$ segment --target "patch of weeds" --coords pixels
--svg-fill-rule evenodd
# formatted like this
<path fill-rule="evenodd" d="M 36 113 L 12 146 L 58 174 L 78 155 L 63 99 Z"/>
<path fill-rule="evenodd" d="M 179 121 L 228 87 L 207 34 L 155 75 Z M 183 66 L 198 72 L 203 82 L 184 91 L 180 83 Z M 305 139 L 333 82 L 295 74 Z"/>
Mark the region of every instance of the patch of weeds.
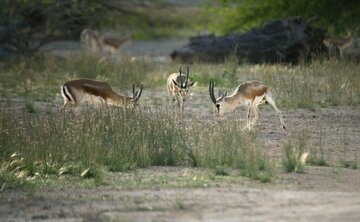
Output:
<path fill-rule="evenodd" d="M 57 175 L 59 171 L 60 166 L 59 168 L 58 164 L 48 162 L 44 164 L 42 174 L 47 175 Z"/>
<path fill-rule="evenodd" d="M 341 161 L 341 165 L 345 168 L 352 169 L 358 169 L 359 167 L 358 162 L 354 160 L 355 161 L 349 160 L 351 161 Z"/>
<path fill-rule="evenodd" d="M 14 174 L 3 172 L 5 171 L 0 170 L 0 192 L 3 192 L 7 190 L 17 190 L 32 189 L 34 188 L 33 184 L 23 178 L 17 178 Z"/>
<path fill-rule="evenodd" d="M 35 113 L 36 111 L 35 107 L 35 103 L 33 99 L 31 99 L 27 98 L 25 101 L 25 108 L 27 112 L 31 113 Z"/>
<path fill-rule="evenodd" d="M 310 149 L 310 151 L 309 155 L 306 160 L 306 163 L 310 165 L 317 166 L 329 166 L 329 164 L 327 160 L 325 158 L 324 151 L 322 147 L 320 147 L 319 150 L 320 154 L 316 149 Z"/>
<path fill-rule="evenodd" d="M 284 167 L 287 172 L 291 172 L 300 173 L 304 171 L 304 162 L 302 161 L 302 157 L 304 153 L 304 151 L 301 147 L 297 146 L 292 146 L 294 145 L 290 142 L 289 142 L 284 145 L 283 149 L 285 156 L 282 162 L 282 163 Z"/>
<path fill-rule="evenodd" d="M 314 166 L 329 166 L 329 164 L 327 160 L 322 157 L 318 158 L 311 155 L 310 154 L 306 161 L 307 164 Z"/>
<path fill-rule="evenodd" d="M 215 175 L 222 176 L 229 176 L 231 173 L 231 169 L 227 167 L 223 166 L 216 166 L 215 169 Z"/>
<path fill-rule="evenodd" d="M 325 153 L 323 147 L 323 140 L 324 134 L 323 129 L 320 125 L 319 147 L 313 147 L 313 146 L 309 148 L 310 152 L 308 158 L 306 159 L 306 163 L 310 165 L 317 166 L 328 166 L 329 164 L 327 160 L 325 158 Z"/>
<path fill-rule="evenodd" d="M 177 197 L 174 202 L 174 207 L 175 209 L 186 210 L 186 206 L 183 200 Z"/>
<path fill-rule="evenodd" d="M 242 175 L 256 180 L 267 181 L 273 176 L 272 170 L 269 164 L 268 158 L 263 151 L 259 149 L 255 141 L 257 141 L 256 134 L 242 132 L 241 127 L 235 122 L 219 122 L 217 127 L 200 125 L 193 128 L 194 132 L 190 134 L 193 138 L 193 146 L 198 147 L 195 154 L 198 165 L 204 167 L 209 167 L 215 170 L 215 175 L 225 175 L 229 174 L 228 169 L 239 169 Z"/>
<path fill-rule="evenodd" d="M 107 156 L 103 158 L 102 162 L 107 168 L 110 172 L 124 172 L 128 171 L 133 170 L 136 168 L 136 163 L 131 161 L 126 161 L 120 158 L 113 157 L 111 156 Z"/>
<path fill-rule="evenodd" d="M 93 164 L 89 166 L 81 171 L 80 176 L 83 179 L 94 179 L 96 183 L 103 183 L 104 181 L 104 177 L 103 172 L 100 166 L 94 165 Z"/>
<path fill-rule="evenodd" d="M 306 162 L 307 157 L 309 153 L 306 150 L 307 143 L 306 139 L 307 135 L 306 133 L 301 133 L 299 134 L 298 134 L 296 139 L 292 141 L 288 141 L 283 147 L 284 155 L 283 161 L 282 162 L 283 166 L 287 172 L 291 172 L 300 173 L 304 172 L 304 169 Z"/>
<path fill-rule="evenodd" d="M 348 133 L 345 131 L 343 131 L 340 137 L 340 140 L 342 144 L 342 156 L 340 161 L 340 165 L 345 168 L 352 169 L 358 169 L 359 167 L 358 155 L 358 151 L 356 150 L 355 149 L 353 154 L 351 154 L 351 157 L 348 156 L 349 152 L 350 151 L 348 147 L 349 143 Z"/>
<path fill-rule="evenodd" d="M 271 167 L 268 160 L 268 157 L 263 153 L 258 150 L 249 150 L 248 152 L 244 153 L 244 160 L 240 163 L 240 168 L 242 175 L 248 177 L 252 179 L 258 180 L 265 183 L 266 182 L 270 182 L 271 180 L 274 176 L 274 172 Z"/>
<path fill-rule="evenodd" d="M 36 173 L 31 168 L 18 153 L 13 153 L 10 157 L 9 162 L 3 161 L 2 165 L 0 169 L 0 192 L 10 189 L 20 189 L 31 188 L 33 187 L 29 180 L 32 176 L 36 175 Z"/>
<path fill-rule="evenodd" d="M 67 162 L 69 163 L 65 163 L 63 166 L 62 165 L 58 171 L 58 175 L 60 176 L 65 175 L 73 175 L 71 176 L 79 175 L 81 172 L 81 168 L 80 164 L 75 163 L 71 162 Z"/>

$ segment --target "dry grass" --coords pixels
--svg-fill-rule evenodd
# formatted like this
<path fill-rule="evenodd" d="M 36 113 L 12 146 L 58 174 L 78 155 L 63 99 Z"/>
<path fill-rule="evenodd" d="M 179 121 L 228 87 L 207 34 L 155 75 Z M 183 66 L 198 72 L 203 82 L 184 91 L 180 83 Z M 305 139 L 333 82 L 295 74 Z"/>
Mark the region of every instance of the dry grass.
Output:
<path fill-rule="evenodd" d="M 11 181 L 15 178 L 43 177 L 47 175 L 56 175 L 69 174 L 79 177 L 89 177 L 102 181 L 101 170 L 118 171 L 131 170 L 136 168 L 157 165 L 178 165 L 208 167 L 220 172 L 226 172 L 222 169 L 239 169 L 244 176 L 268 182 L 273 176 L 273 168 L 267 156 L 259 149 L 256 134 L 242 133 L 236 123 L 223 122 L 214 128 L 211 122 L 202 123 L 190 122 L 180 127 L 166 111 L 133 111 L 116 109 L 106 112 L 85 108 L 81 114 L 67 113 L 64 117 L 52 112 L 37 113 L 33 101 L 45 101 L 52 102 L 62 83 L 74 77 L 86 77 L 108 81 L 116 90 L 129 87 L 134 82 L 143 81 L 146 88 L 163 87 L 168 74 L 177 70 L 179 64 L 164 64 L 141 61 L 133 62 L 125 58 L 117 64 L 107 62 L 103 63 L 94 58 L 86 57 L 72 60 L 48 58 L 15 61 L 0 65 L 0 96 L 9 98 L 26 96 L 26 112 L 20 119 L 14 116 L 11 108 L 2 108 L 0 124 L 0 140 L 1 181 Z M 245 80 L 258 79 L 270 85 L 277 102 L 282 107 L 302 107 L 313 109 L 318 107 L 340 105 L 360 105 L 360 94 L 358 64 L 346 62 L 328 61 L 296 66 L 278 65 L 239 65 L 229 59 L 225 64 L 194 64 L 191 68 L 191 75 L 200 87 L 207 87 L 209 78 L 214 78 L 217 86 L 231 90 Z M 284 150 L 289 164 L 285 164 L 287 169 L 301 170 L 297 164 L 299 155 L 290 153 L 294 150 L 291 140 Z"/>

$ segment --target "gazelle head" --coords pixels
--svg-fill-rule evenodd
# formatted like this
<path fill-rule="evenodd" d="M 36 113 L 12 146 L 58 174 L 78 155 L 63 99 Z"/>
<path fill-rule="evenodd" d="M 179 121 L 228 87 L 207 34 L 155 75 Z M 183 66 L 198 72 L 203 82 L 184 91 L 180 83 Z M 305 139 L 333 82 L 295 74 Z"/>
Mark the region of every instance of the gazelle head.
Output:
<path fill-rule="evenodd" d="M 187 72 L 184 80 L 184 76 L 182 75 L 181 68 L 182 68 L 180 65 L 179 72 L 179 81 L 181 82 L 178 82 L 173 79 L 172 80 L 173 83 L 179 93 L 180 97 L 181 97 L 182 101 L 184 101 L 188 93 L 190 88 L 194 85 L 195 82 L 194 81 L 189 83 L 189 68 L 187 65 Z"/>
<path fill-rule="evenodd" d="M 218 98 L 216 99 L 214 95 L 214 83 L 213 79 L 210 79 L 209 90 L 209 94 L 211 99 L 215 106 L 215 113 L 217 116 L 221 116 L 225 113 L 232 111 L 233 111 L 234 108 L 232 104 L 228 101 L 227 100 L 227 92 L 226 90 L 223 94 L 219 89 L 218 94 Z"/>
<path fill-rule="evenodd" d="M 133 106 L 136 106 L 137 105 L 137 101 L 138 101 L 142 93 L 143 87 L 143 83 L 141 83 L 140 91 L 135 91 L 135 84 L 133 84 L 133 94 L 131 99 Z"/>

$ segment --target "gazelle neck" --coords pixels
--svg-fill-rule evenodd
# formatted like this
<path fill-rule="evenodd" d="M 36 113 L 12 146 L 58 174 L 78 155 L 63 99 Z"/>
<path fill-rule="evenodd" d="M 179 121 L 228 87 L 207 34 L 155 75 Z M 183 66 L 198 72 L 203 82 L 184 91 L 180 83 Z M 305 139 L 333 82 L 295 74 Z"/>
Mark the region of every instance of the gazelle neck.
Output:
<path fill-rule="evenodd" d="M 234 94 L 228 96 L 224 98 L 226 103 L 227 103 L 230 108 L 231 106 L 231 109 L 234 109 L 240 105 L 242 104 L 238 103 L 244 99 L 239 97 L 241 97 L 241 95 L 237 94 L 234 93 Z"/>
<path fill-rule="evenodd" d="M 116 93 L 113 93 L 113 94 L 112 98 L 109 99 L 112 104 L 116 106 L 127 106 L 127 105 L 131 106 L 133 103 L 133 99 L 132 97 L 124 96 L 120 95 Z"/>

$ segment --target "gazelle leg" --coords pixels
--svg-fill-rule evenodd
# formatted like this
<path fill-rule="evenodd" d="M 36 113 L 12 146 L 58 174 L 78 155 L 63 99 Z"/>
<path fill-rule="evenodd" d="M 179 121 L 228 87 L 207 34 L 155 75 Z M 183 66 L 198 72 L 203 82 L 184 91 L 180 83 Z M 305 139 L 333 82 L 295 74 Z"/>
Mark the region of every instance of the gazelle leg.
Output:
<path fill-rule="evenodd" d="M 243 130 L 247 129 L 250 130 L 251 130 L 251 128 L 250 119 L 253 106 L 253 105 L 252 101 L 248 108 L 247 115 L 247 122 L 246 126 Z"/>
<path fill-rule="evenodd" d="M 180 121 L 182 121 L 183 117 L 184 106 L 184 102 L 180 99 L 179 112 L 180 117 Z"/>
<path fill-rule="evenodd" d="M 64 99 L 64 105 L 61 107 L 60 112 L 61 114 L 65 112 L 64 111 L 66 110 L 66 108 L 70 101 L 69 101 L 66 99 Z"/>
<path fill-rule="evenodd" d="M 100 97 L 99 100 L 100 98 L 102 108 L 106 108 L 104 109 L 109 110 L 108 104 L 106 99 L 104 99 Z"/>
<path fill-rule="evenodd" d="M 80 102 L 81 104 L 84 97 L 84 94 L 83 94 L 79 92 L 75 92 L 73 95 L 72 107 L 72 111 L 76 109 L 80 104 Z M 74 112 L 73 113 L 74 115 Z"/>
<path fill-rule="evenodd" d="M 255 114 L 254 118 L 252 120 L 251 124 L 254 125 L 255 125 L 256 121 L 260 118 L 260 113 L 258 109 L 258 105 L 262 104 L 263 102 L 264 96 L 260 97 L 256 97 L 254 100 L 252 105 L 253 105 L 254 114 Z"/>
<path fill-rule="evenodd" d="M 176 96 L 175 98 L 176 102 L 175 115 L 176 119 L 178 119 L 180 117 L 181 120 L 182 103 L 181 98 L 180 98 Z"/>
<path fill-rule="evenodd" d="M 270 95 L 266 94 L 265 97 L 266 101 L 273 107 L 278 115 L 280 121 L 283 129 L 285 129 L 285 127 L 281 112 L 277 107 L 276 108 L 275 102 Z"/>
<path fill-rule="evenodd" d="M 184 101 L 181 101 L 181 117 L 183 115 L 184 111 Z"/>
<path fill-rule="evenodd" d="M 260 113 L 258 109 L 258 105 L 260 104 L 258 104 L 253 107 L 255 115 L 255 117 L 253 119 L 251 124 L 254 125 L 255 125 L 256 121 L 260 118 Z"/>
<path fill-rule="evenodd" d="M 168 91 L 169 105 L 170 109 L 172 106 L 172 105 L 174 97 L 172 90 L 168 87 L 167 89 Z"/>

